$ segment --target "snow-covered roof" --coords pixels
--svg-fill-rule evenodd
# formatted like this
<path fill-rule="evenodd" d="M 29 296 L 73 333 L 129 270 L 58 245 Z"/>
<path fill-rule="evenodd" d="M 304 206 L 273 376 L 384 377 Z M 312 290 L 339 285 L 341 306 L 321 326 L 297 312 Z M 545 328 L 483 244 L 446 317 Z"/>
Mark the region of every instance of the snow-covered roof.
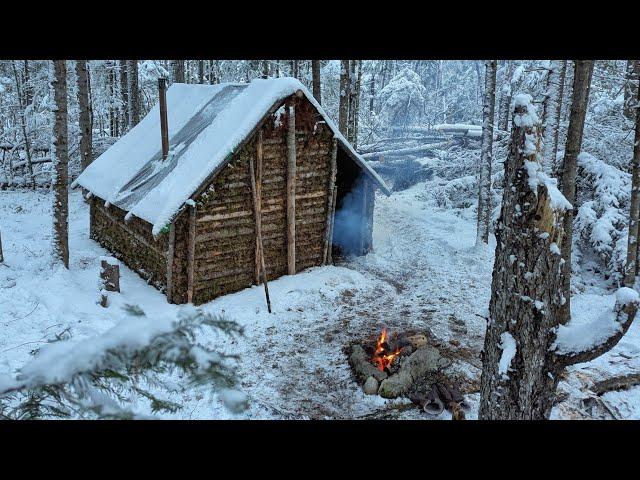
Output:
<path fill-rule="evenodd" d="M 231 155 L 274 105 L 300 90 L 315 107 L 333 132 L 338 142 L 369 177 L 373 179 L 388 196 L 390 191 L 384 182 L 347 141 L 304 85 L 294 78 L 257 79 L 248 84 L 229 83 L 213 85 L 183 84 L 173 83 L 167 92 L 167 106 L 170 148 L 168 158 L 163 161 L 161 147 L 159 106 L 155 105 L 139 123 L 87 167 L 74 183 L 82 186 L 95 195 L 152 224 L 154 236 L 159 233 L 207 179 L 218 172 L 231 159 Z"/>

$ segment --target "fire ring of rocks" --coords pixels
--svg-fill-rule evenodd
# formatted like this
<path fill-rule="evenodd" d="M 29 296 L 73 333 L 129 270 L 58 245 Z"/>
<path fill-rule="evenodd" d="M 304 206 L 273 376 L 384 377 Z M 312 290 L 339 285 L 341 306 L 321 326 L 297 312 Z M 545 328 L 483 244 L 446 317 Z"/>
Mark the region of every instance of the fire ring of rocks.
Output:
<path fill-rule="evenodd" d="M 431 416 L 438 416 L 446 409 L 451 412 L 454 419 L 465 419 L 464 412 L 468 407 L 463 395 L 447 373 L 452 364 L 451 360 L 441 355 L 439 349 L 429 343 L 426 335 L 419 333 L 410 333 L 389 335 L 384 328 L 377 340 L 354 343 L 349 347 L 349 362 L 365 394 L 373 395 L 377 394 L 384 398 L 391 399 L 401 397 L 407 397 Z"/>

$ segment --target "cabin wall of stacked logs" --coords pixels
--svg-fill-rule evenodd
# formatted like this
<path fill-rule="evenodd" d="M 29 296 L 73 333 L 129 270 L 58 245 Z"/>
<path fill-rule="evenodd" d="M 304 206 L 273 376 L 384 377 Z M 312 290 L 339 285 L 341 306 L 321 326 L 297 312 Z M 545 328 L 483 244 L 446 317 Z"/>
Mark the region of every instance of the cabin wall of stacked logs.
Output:
<path fill-rule="evenodd" d="M 90 237 L 113 254 L 117 258 L 130 268 L 137 272 L 153 286 L 160 289 L 164 289 L 166 282 L 167 260 L 166 262 L 167 235 L 162 235 L 157 238 L 153 238 L 151 225 L 147 222 L 134 216 L 128 221 L 123 220 L 127 212 L 113 205 L 105 206 L 104 200 L 94 196 L 91 200 L 90 207 Z"/>
<path fill-rule="evenodd" d="M 193 303 L 200 304 L 220 295 L 248 287 L 256 283 L 256 238 L 255 219 L 249 173 L 249 158 L 256 164 L 257 133 L 235 154 L 233 159 L 214 180 L 196 203 L 196 223 Z M 327 210 L 327 196 L 333 134 L 307 100 L 295 98 L 296 129 L 296 271 L 324 263 L 323 250 Z M 267 278 L 276 278 L 287 274 L 287 159 L 286 128 L 288 121 L 286 109 L 277 122 L 270 117 L 262 127 L 263 139 L 263 152 L 260 201 L 261 205 L 262 235 Z"/>
<path fill-rule="evenodd" d="M 196 306 L 224 294 L 231 293 L 258 283 L 256 272 L 256 227 L 249 173 L 249 159 L 253 158 L 255 166 L 258 135 L 256 131 L 191 206 L 182 211 L 173 222 L 170 233 L 154 238 L 149 223 L 134 216 L 128 221 L 124 220 L 126 212 L 113 205 L 106 206 L 103 199 L 92 196 L 90 210 L 90 236 L 130 268 L 136 271 L 152 285 L 168 294 L 168 302 L 180 304 L 192 301 Z M 325 263 L 324 247 L 329 205 L 330 173 L 333 143 L 333 134 L 308 100 L 293 96 L 289 99 L 294 103 L 296 134 L 296 272 Z M 261 207 L 262 235 L 267 279 L 274 279 L 287 274 L 287 146 L 286 142 L 287 110 L 283 109 L 278 121 L 272 116 L 262 125 L 263 153 L 261 180 Z M 363 254 L 371 249 L 371 237 L 374 193 L 372 181 L 366 181 L 364 190 L 366 197 L 363 222 Z M 193 261 L 188 253 L 191 245 Z M 192 291 L 189 295 L 190 277 Z M 190 223 L 196 225 L 190 231 Z M 168 276 L 168 264 L 172 268 Z"/>

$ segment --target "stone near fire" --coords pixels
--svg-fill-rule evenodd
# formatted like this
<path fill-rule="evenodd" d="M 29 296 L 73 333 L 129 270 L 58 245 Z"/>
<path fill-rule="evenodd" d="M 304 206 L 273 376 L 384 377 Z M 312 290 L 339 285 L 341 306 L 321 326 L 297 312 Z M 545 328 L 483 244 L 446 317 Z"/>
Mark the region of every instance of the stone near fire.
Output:
<path fill-rule="evenodd" d="M 368 377 L 363 387 L 363 390 L 365 394 L 370 395 L 376 395 L 378 391 L 379 386 L 379 382 L 374 377 L 370 376 L 371 377 Z"/>
<path fill-rule="evenodd" d="M 370 357 L 360 345 L 354 343 L 349 360 L 349 361 L 358 379 L 362 382 L 366 381 L 367 378 L 372 377 L 377 381 L 381 381 L 387 378 L 387 374 L 383 371 L 378 370 L 371 362 Z"/>
<path fill-rule="evenodd" d="M 441 356 L 438 349 L 428 345 L 419 348 L 403 362 L 398 372 L 390 377 L 382 381 L 378 393 L 381 396 L 385 398 L 395 398 L 404 394 L 409 390 L 414 382 L 425 375 L 434 374 L 450 365 L 451 361 Z"/>

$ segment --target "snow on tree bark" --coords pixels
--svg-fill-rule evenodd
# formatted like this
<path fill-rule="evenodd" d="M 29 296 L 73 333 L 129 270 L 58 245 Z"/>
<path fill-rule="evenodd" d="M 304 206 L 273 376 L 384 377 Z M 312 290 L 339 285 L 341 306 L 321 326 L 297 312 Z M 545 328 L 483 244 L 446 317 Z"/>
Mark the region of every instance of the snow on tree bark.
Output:
<path fill-rule="evenodd" d="M 340 81 L 339 115 L 338 127 L 340 132 L 347 138 L 349 105 L 349 60 L 341 60 Z"/>
<path fill-rule="evenodd" d="M 172 74 L 174 83 L 185 83 L 185 60 L 172 60 Z"/>
<path fill-rule="evenodd" d="M 81 170 L 83 171 L 92 161 L 92 136 L 91 121 L 90 102 L 88 86 L 88 75 L 87 60 L 77 60 L 75 64 L 76 69 L 77 89 L 77 96 L 79 108 L 79 119 L 80 139 L 79 146 L 81 158 Z"/>
<path fill-rule="evenodd" d="M 627 60 L 625 76 L 624 97 L 624 105 L 623 112 L 625 117 L 629 120 L 633 121 L 636 117 L 635 112 L 638 88 L 638 84 L 640 77 L 640 60 Z"/>
<path fill-rule="evenodd" d="M 498 129 L 502 131 L 507 131 L 508 129 L 510 109 L 511 99 L 512 95 L 511 84 L 514 68 L 514 62 L 511 60 L 506 60 L 505 71 L 503 78 L 503 82 L 501 90 L 498 117 Z"/>
<path fill-rule="evenodd" d="M 118 60 L 119 80 L 119 86 L 121 102 L 119 110 L 120 112 L 120 129 L 122 133 L 126 132 L 129 127 L 130 121 L 130 112 L 129 89 L 128 60 Z"/>
<path fill-rule="evenodd" d="M 496 229 L 497 242 L 494 265 L 489 317 L 484 346 L 479 419 L 528 419 L 548 417 L 558 379 L 547 360 L 549 348 L 553 340 L 549 332 L 556 324 L 558 311 L 562 303 L 560 267 L 561 259 L 554 245 L 561 245 L 564 239 L 562 225 L 564 210 L 571 207 L 556 189 L 554 181 L 542 173 L 538 159 L 539 140 L 539 122 L 529 95 L 518 95 L 516 99 L 514 121 L 509 152 L 505 165 L 504 185 L 501 212 Z M 515 351 L 506 349 L 505 332 L 515 340 Z M 511 357 L 506 365 L 504 354 Z"/>
<path fill-rule="evenodd" d="M 560 182 L 560 189 L 567 200 L 573 204 L 575 200 L 577 165 L 577 158 L 580 153 L 592 74 L 593 70 L 593 60 L 575 60 L 571 109 Z M 563 227 L 566 240 L 561 247 L 561 255 L 564 261 L 562 266 L 563 274 L 562 290 L 566 300 L 561 310 L 562 323 L 566 323 L 571 315 L 570 286 L 572 258 L 573 218 L 575 217 L 571 208 L 564 217 L 564 223 Z"/>
<path fill-rule="evenodd" d="M 483 116 L 482 137 L 481 156 L 479 168 L 478 200 L 477 219 L 477 231 L 476 244 L 484 243 L 488 243 L 488 238 L 491 209 L 491 185 L 492 163 L 492 152 L 495 106 L 495 92 L 496 82 L 497 60 L 487 60 L 485 63 L 485 82 L 483 106 Z"/>
<path fill-rule="evenodd" d="M 566 66 L 566 61 L 555 60 L 551 62 L 547 80 L 547 89 L 544 102 L 545 116 L 545 122 L 543 132 L 543 148 L 542 163 L 543 167 L 547 172 L 551 171 L 555 168 L 557 149 L 559 121 L 560 116 L 562 93 L 564 85 L 564 74 Z"/>
<path fill-rule="evenodd" d="M 628 238 L 624 285 L 632 288 L 635 282 L 635 278 L 638 272 L 638 266 L 637 262 L 640 206 L 640 109 L 636 109 L 635 133 L 632 163 L 632 182 L 630 208 L 629 233 Z M 640 104 L 640 89 L 636 90 L 638 104 Z"/>
<path fill-rule="evenodd" d="M 54 115 L 52 154 L 52 159 L 55 169 L 54 179 L 52 183 L 54 191 L 53 220 L 53 253 L 54 261 L 61 261 L 68 270 L 69 266 L 68 227 L 68 141 L 67 118 L 67 103 L 66 60 L 53 60 L 53 76 L 51 80 L 51 86 L 53 91 L 54 105 L 53 111 Z"/>

